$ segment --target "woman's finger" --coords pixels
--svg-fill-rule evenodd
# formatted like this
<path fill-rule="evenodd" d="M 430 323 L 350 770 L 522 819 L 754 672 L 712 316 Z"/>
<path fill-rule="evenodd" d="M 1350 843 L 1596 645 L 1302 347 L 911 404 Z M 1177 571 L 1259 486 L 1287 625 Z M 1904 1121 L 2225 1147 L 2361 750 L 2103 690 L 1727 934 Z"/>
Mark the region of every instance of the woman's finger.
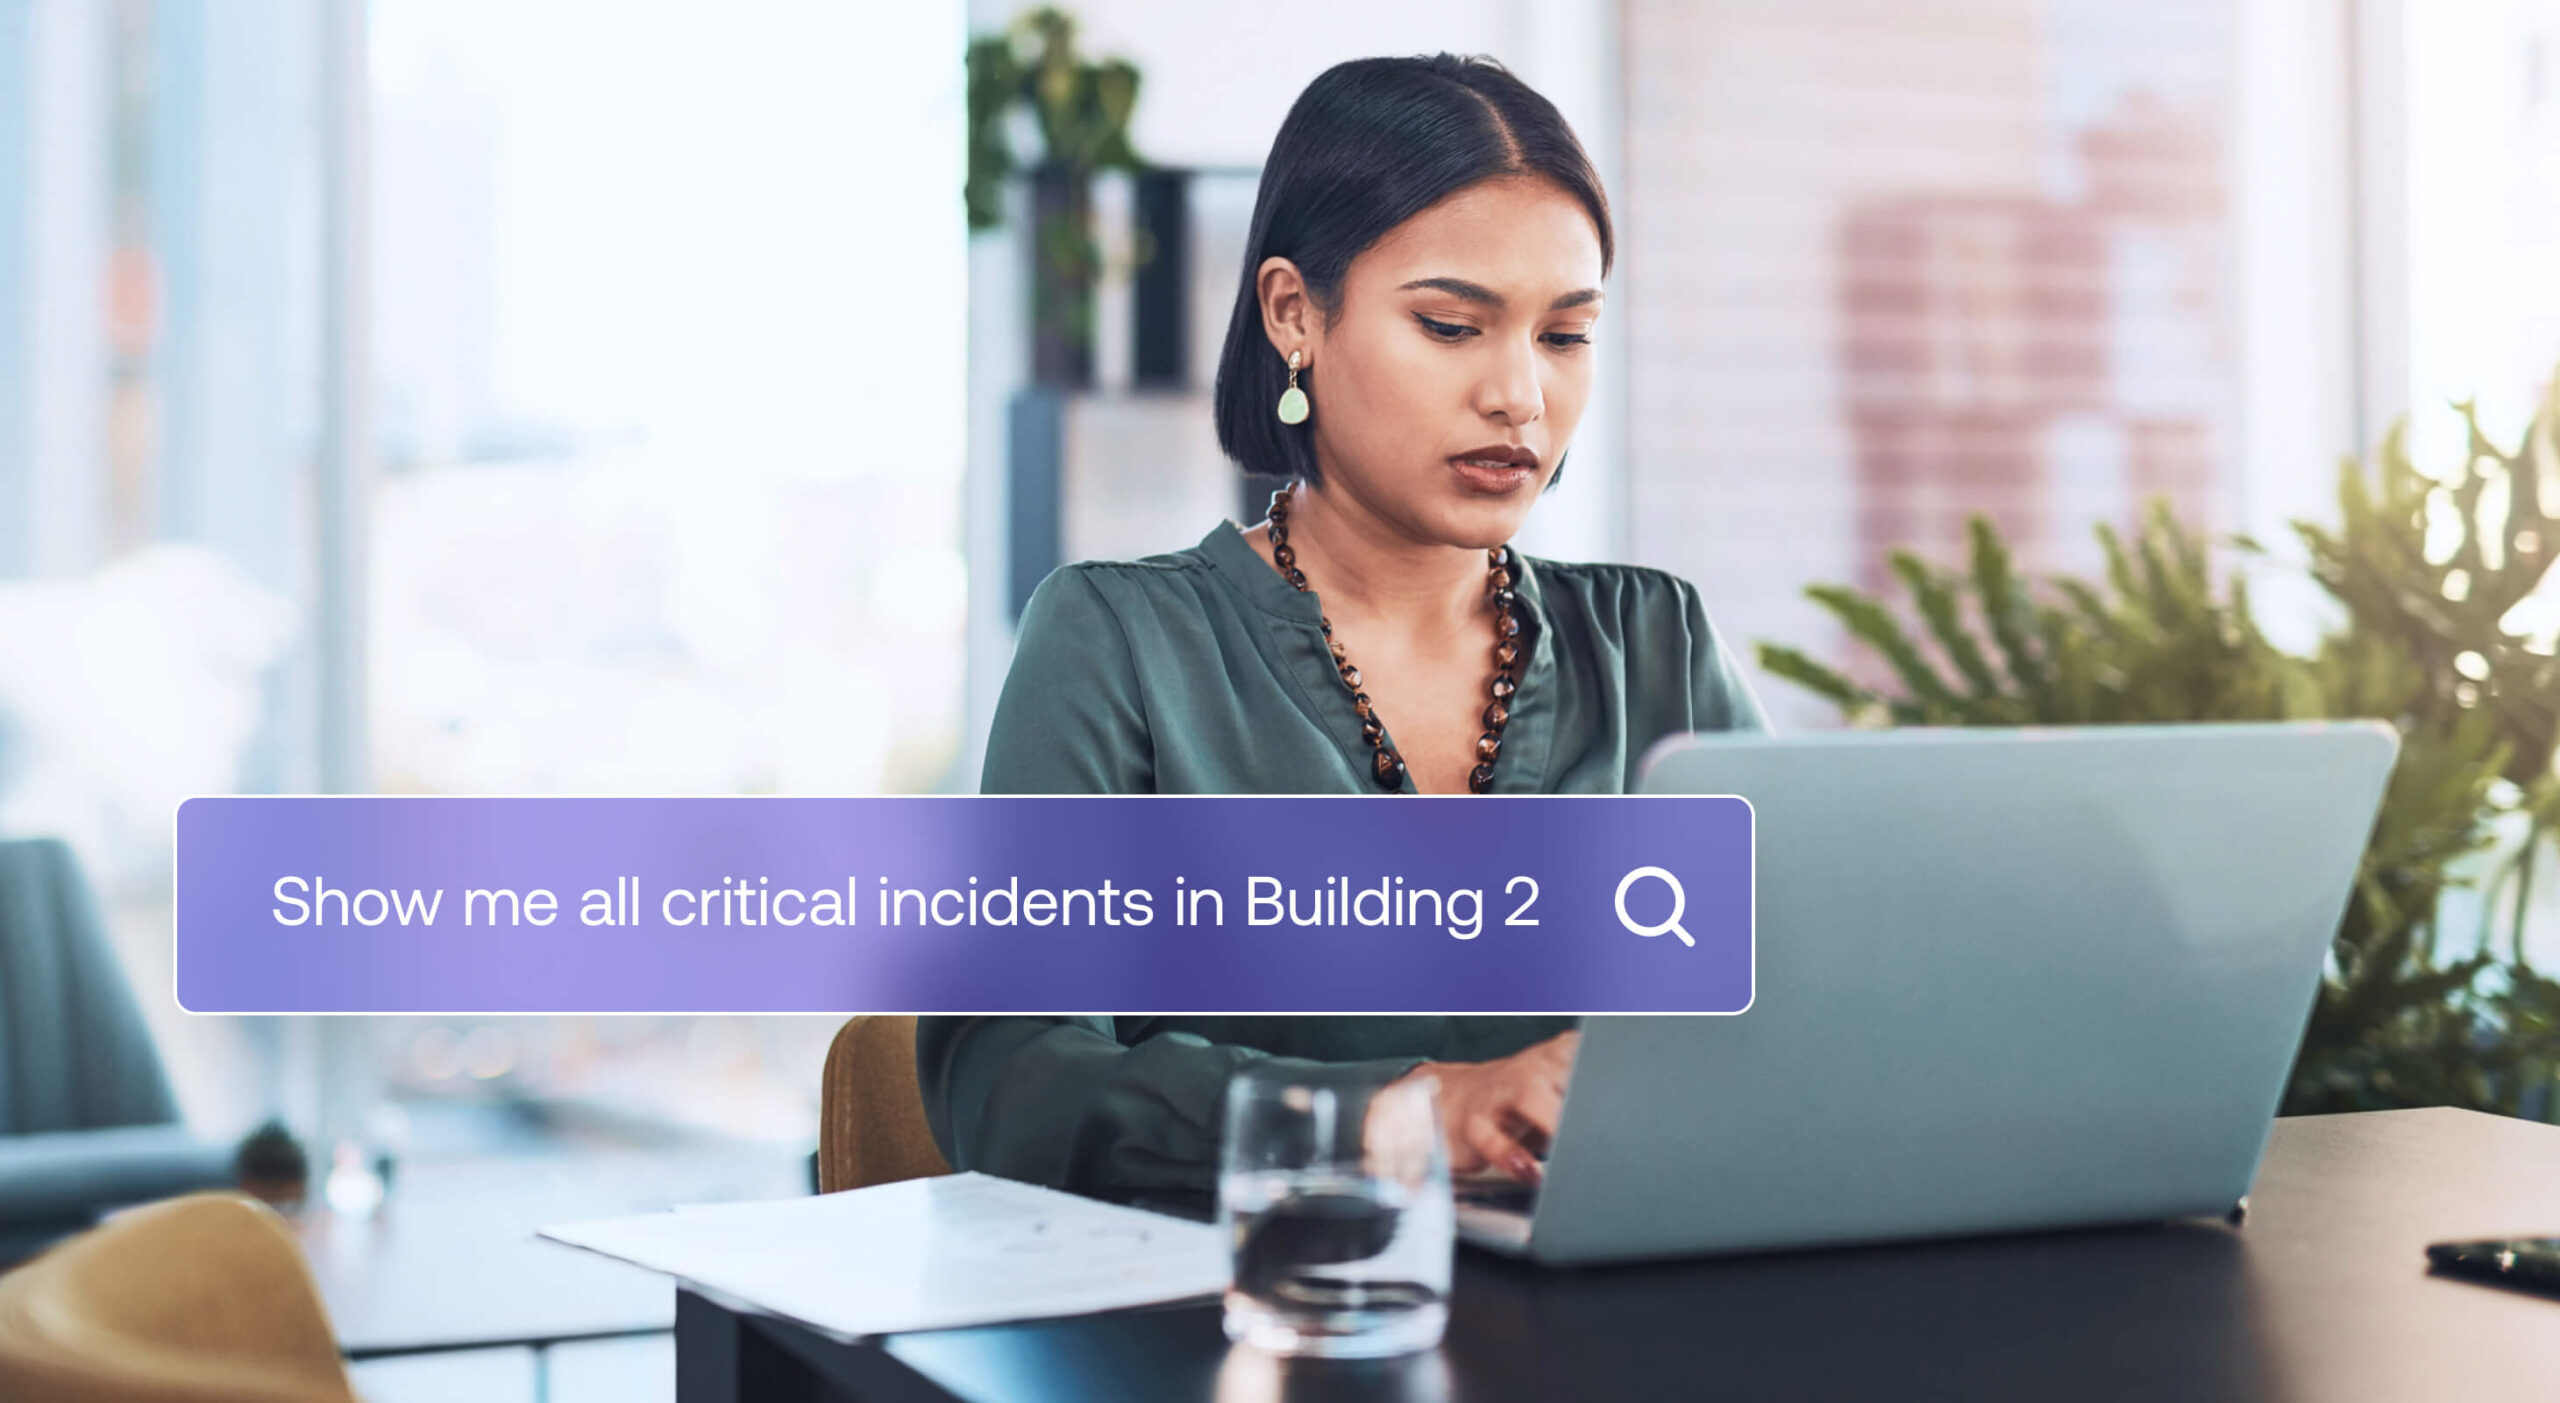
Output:
<path fill-rule="evenodd" d="M 1540 1171 L 1536 1160 L 1515 1140 L 1503 1131 L 1493 1115 L 1480 1113 L 1468 1121 L 1467 1136 L 1470 1144 L 1482 1155 L 1487 1165 L 1510 1178 L 1533 1184 L 1539 1181 Z"/>
<path fill-rule="evenodd" d="M 1470 1078 L 1466 1094 L 1450 1096 L 1443 1104 L 1443 1131 L 1449 1154 L 1451 1172 L 1460 1174 L 1479 1172 L 1491 1166 L 1491 1162 L 1475 1142 L 1472 1126 L 1483 1114 L 1478 1105 L 1477 1080 Z"/>

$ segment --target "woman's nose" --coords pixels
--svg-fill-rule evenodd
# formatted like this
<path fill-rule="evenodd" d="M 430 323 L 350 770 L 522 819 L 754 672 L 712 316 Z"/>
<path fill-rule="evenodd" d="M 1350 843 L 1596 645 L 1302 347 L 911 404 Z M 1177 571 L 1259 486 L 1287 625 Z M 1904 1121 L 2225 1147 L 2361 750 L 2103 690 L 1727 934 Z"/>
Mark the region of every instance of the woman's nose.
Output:
<path fill-rule="evenodd" d="M 1480 385 L 1478 409 L 1485 415 L 1502 417 L 1515 426 L 1532 421 L 1543 413 L 1543 392 L 1533 346 L 1520 345 L 1506 348 L 1495 354 Z"/>

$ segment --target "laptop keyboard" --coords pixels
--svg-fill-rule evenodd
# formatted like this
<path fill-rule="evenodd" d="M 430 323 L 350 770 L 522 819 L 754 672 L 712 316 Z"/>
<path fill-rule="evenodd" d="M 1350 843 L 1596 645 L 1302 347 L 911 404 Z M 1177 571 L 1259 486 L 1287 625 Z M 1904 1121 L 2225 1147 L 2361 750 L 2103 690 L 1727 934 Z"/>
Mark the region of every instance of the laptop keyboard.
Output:
<path fill-rule="evenodd" d="M 1453 1192 L 1456 1202 L 1465 1205 L 1512 1212 L 1527 1213 L 1533 1209 L 1537 1191 L 1536 1186 L 1512 1180 L 1483 1179 L 1453 1183 Z"/>

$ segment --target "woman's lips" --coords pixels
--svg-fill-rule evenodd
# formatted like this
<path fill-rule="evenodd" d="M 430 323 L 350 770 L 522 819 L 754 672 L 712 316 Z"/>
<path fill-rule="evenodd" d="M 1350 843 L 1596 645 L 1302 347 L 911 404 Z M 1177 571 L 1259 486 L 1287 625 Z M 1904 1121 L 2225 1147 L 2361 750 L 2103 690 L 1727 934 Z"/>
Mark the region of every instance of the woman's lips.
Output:
<path fill-rule="evenodd" d="M 1518 490 L 1534 476 L 1534 469 L 1529 466 L 1454 458 L 1448 460 L 1462 482 L 1479 491 L 1499 494 Z"/>

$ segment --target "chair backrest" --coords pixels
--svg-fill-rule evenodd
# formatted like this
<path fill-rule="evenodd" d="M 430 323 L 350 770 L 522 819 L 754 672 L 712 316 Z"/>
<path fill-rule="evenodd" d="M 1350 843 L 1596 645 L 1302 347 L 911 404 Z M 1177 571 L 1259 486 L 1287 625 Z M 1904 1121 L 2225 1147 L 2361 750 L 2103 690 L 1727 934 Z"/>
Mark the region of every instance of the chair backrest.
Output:
<path fill-rule="evenodd" d="M 819 1191 L 832 1192 L 952 1172 L 931 1135 L 919 1087 L 915 1054 L 916 1018 L 907 1016 L 863 1015 L 850 1018 L 831 1043 L 823 1071 L 819 1163 Z"/>
<path fill-rule="evenodd" d="M 325 1309 L 293 1233 L 272 1210 L 240 1194 L 203 1192 L 127 1211 L 0 1278 L 0 1398 L 56 1400 L 60 1403 L 356 1403 Z"/>
<path fill-rule="evenodd" d="M 0 1136 L 175 1122 L 179 1112 L 163 1067 L 68 846 L 55 838 L 0 842 Z"/>

